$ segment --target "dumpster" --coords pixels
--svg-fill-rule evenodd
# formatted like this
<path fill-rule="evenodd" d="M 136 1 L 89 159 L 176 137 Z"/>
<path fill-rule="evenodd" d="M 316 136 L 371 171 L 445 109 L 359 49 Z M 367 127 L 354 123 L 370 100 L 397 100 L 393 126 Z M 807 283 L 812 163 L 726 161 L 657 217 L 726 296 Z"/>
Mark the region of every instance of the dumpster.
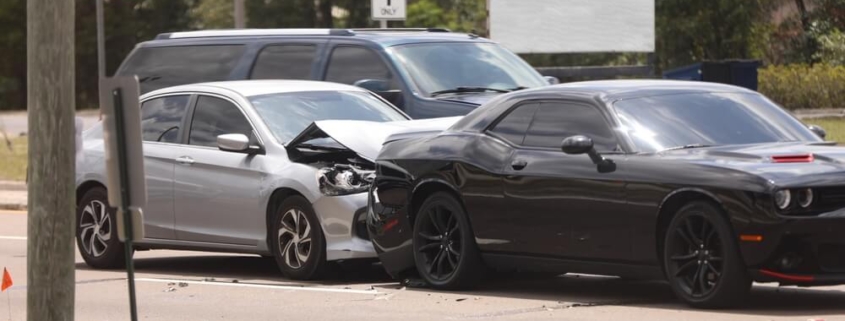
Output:
<path fill-rule="evenodd" d="M 756 60 L 724 60 L 722 61 L 706 61 L 666 71 L 662 74 L 664 79 L 688 80 L 714 82 L 734 85 L 757 91 L 758 85 L 758 76 L 757 69 L 760 65 L 760 61 Z"/>

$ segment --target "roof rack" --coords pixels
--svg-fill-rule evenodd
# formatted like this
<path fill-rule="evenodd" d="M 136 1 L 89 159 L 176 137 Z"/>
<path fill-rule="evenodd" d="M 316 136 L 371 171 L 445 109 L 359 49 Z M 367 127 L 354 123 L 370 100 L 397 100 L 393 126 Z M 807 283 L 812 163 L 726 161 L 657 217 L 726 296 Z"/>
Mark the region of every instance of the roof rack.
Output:
<path fill-rule="evenodd" d="M 444 28 L 395 28 L 381 29 L 373 28 L 351 29 L 324 29 L 310 28 L 304 29 L 282 28 L 276 29 L 222 29 L 191 31 L 164 33 L 157 35 L 156 40 L 190 38 L 217 37 L 239 37 L 262 36 L 283 36 L 287 35 L 306 36 L 353 36 L 357 32 L 365 33 L 372 32 L 452 32 L 448 29 Z"/>

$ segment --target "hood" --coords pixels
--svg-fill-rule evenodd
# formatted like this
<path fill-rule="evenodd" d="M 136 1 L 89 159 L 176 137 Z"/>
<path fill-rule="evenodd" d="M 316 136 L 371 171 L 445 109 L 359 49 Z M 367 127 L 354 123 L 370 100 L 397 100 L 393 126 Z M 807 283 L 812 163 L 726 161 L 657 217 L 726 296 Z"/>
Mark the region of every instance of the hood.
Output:
<path fill-rule="evenodd" d="M 684 160 L 703 165 L 719 167 L 743 171 L 760 176 L 780 185 L 803 184 L 826 185 L 838 185 L 845 181 L 845 148 L 836 146 L 826 143 L 776 143 L 745 145 L 734 145 L 705 148 L 667 151 L 659 154 L 662 158 Z"/>
<path fill-rule="evenodd" d="M 447 95 L 433 98 L 440 101 L 445 101 L 462 103 L 477 106 L 483 104 L 502 93 L 484 92 L 485 93 L 463 93 L 452 95 Z"/>
<path fill-rule="evenodd" d="M 438 133 L 449 128 L 462 117 L 454 117 L 388 122 L 381 122 L 346 120 L 331 120 L 317 121 L 308 126 L 305 130 L 287 144 L 288 147 L 297 147 L 312 139 L 330 137 L 345 148 L 351 150 L 366 160 L 374 161 L 378 155 L 383 144 L 389 139 L 396 139 L 408 135 L 430 134 Z"/>

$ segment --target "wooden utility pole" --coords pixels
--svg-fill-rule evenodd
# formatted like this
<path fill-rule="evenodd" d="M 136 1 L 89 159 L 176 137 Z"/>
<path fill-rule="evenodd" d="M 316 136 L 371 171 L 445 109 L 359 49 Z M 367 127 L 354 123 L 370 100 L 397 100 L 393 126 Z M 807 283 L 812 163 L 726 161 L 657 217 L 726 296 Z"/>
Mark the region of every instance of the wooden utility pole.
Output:
<path fill-rule="evenodd" d="M 234 0 L 234 20 L 236 29 L 241 29 L 245 28 L 246 24 L 246 19 L 245 0 Z"/>
<path fill-rule="evenodd" d="M 29 156 L 28 210 L 27 283 L 27 319 L 33 321 L 74 320 L 75 282 L 74 257 L 75 205 L 74 177 L 75 173 L 75 152 L 74 129 L 75 125 L 74 60 L 74 0 L 27 0 L 27 80 Z"/>

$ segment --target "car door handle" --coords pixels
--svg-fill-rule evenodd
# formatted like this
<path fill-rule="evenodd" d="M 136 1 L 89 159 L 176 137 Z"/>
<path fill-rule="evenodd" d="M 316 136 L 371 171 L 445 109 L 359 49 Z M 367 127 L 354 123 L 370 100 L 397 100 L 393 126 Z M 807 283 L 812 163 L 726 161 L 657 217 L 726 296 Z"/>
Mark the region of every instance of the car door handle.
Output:
<path fill-rule="evenodd" d="M 527 161 L 523 160 L 514 160 L 513 162 L 512 160 L 511 167 L 515 170 L 520 170 L 524 169 L 527 165 Z"/>
<path fill-rule="evenodd" d="M 176 159 L 176 162 L 183 165 L 191 165 L 194 163 L 194 159 L 188 156 L 183 156 Z"/>

